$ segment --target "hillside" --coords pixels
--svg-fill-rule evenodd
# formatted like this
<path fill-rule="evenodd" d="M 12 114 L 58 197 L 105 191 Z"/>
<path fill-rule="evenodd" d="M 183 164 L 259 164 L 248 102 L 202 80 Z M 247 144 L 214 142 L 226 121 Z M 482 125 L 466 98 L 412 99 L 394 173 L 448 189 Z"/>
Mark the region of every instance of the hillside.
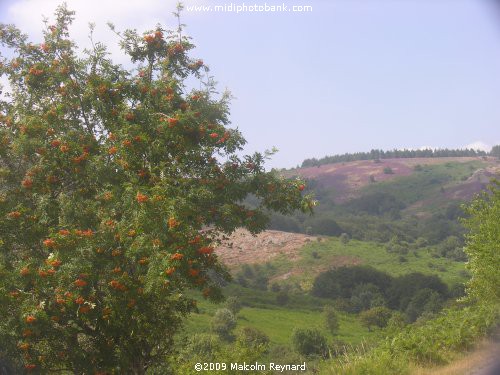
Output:
<path fill-rule="evenodd" d="M 318 188 L 335 192 L 333 199 L 335 203 L 342 203 L 360 195 L 361 190 L 378 182 L 389 182 L 402 177 L 412 176 L 428 167 L 458 164 L 467 167 L 468 176 L 457 183 L 453 185 L 451 190 L 447 193 L 446 198 L 453 199 L 470 199 L 472 195 L 484 188 L 484 184 L 488 182 L 492 177 L 500 175 L 500 164 L 497 158 L 489 157 L 435 157 L 433 158 L 410 158 L 371 160 L 364 160 L 329 164 L 312 167 L 294 169 L 286 172 L 288 176 L 298 175 L 306 179 L 315 181 Z"/>

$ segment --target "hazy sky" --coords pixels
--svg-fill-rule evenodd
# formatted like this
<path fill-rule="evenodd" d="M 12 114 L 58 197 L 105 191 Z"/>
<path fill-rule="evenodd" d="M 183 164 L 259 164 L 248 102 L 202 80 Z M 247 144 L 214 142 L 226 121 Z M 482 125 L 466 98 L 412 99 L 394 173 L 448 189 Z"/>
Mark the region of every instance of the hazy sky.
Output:
<path fill-rule="evenodd" d="M 249 143 L 246 151 L 265 150 L 276 146 L 280 151 L 268 165 L 276 167 L 292 167 L 307 158 L 347 152 L 368 151 L 373 148 L 418 148 L 424 146 L 458 148 L 480 141 L 487 146 L 500 143 L 500 6 L 496 8 L 491 0 L 354 0 L 332 1 L 284 0 L 285 5 L 312 5 L 312 12 L 194 12 L 184 11 L 183 20 L 197 47 L 193 54 L 206 62 L 222 90 L 227 87 L 236 97 L 232 104 L 232 121 L 243 133 Z M 112 21 L 119 28 L 151 29 L 158 22 L 171 27 L 176 24 L 172 15 L 176 2 L 169 0 L 66 0 L 69 8 L 77 11 L 73 37 L 79 43 L 87 44 L 88 22 L 96 22 L 97 38 L 111 46 L 117 43 L 115 36 L 107 30 L 106 21 Z M 32 36 L 34 42 L 40 42 L 43 15 L 50 17 L 60 0 L 0 0 L 0 22 L 13 23 Z M 217 0 L 185 0 L 184 5 L 230 5 L 231 1 Z M 235 5 L 272 5 L 284 2 L 252 0 L 231 2 Z M 125 63 L 116 53 L 117 60 Z"/>

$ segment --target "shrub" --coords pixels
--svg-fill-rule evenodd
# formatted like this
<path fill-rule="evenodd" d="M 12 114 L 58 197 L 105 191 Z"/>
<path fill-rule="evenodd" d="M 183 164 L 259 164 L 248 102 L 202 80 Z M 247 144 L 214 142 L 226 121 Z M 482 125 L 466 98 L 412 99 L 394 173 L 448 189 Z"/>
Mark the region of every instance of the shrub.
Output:
<path fill-rule="evenodd" d="M 289 301 L 289 295 L 287 291 L 286 290 L 282 290 L 278 292 L 276 296 L 276 303 L 281 306 L 282 306 L 286 305 Z"/>
<path fill-rule="evenodd" d="M 385 273 L 368 266 L 345 266 L 339 268 L 327 271 L 318 275 L 314 281 L 311 293 L 316 296 L 325 298 L 351 298 L 354 288 L 361 284 L 366 284 L 370 283 L 376 286 L 383 294 L 391 284 L 392 278 Z"/>
<path fill-rule="evenodd" d="M 238 341 L 241 345 L 253 347 L 260 346 L 267 346 L 270 340 L 268 336 L 263 332 L 255 328 L 251 327 L 243 327 L 238 336 Z"/>
<path fill-rule="evenodd" d="M 366 327 L 370 330 L 372 326 L 376 326 L 382 328 L 386 326 L 392 314 L 391 310 L 387 308 L 382 306 L 378 306 L 360 313 L 359 318 L 362 325 Z"/>
<path fill-rule="evenodd" d="M 232 331 L 236 326 L 236 320 L 232 312 L 225 308 L 217 310 L 211 322 L 211 330 L 224 340 L 228 340 L 232 339 L 232 334 L 231 336 Z"/>
<path fill-rule="evenodd" d="M 385 167 L 383 170 L 384 174 L 394 174 L 394 172 L 391 167 Z"/>
<path fill-rule="evenodd" d="M 307 329 L 295 328 L 292 334 L 292 344 L 295 350 L 299 353 L 306 356 L 315 355 L 325 357 L 328 352 L 328 348 L 326 338 L 322 335 L 320 331 L 316 329 Z"/>
<path fill-rule="evenodd" d="M 228 297 L 225 303 L 225 307 L 230 311 L 231 311 L 233 315 L 235 315 L 241 310 L 242 306 L 242 305 L 238 297 L 234 296 L 229 296 L 231 297 Z"/>
<path fill-rule="evenodd" d="M 339 238 L 341 242 L 343 245 L 347 245 L 349 243 L 350 239 L 349 235 L 346 233 L 342 233 Z"/>
<path fill-rule="evenodd" d="M 323 314 L 324 324 L 326 328 L 332 335 L 336 333 L 337 333 L 338 330 L 340 325 L 339 323 L 339 319 L 337 313 L 332 306 L 325 306 L 323 310 Z"/>

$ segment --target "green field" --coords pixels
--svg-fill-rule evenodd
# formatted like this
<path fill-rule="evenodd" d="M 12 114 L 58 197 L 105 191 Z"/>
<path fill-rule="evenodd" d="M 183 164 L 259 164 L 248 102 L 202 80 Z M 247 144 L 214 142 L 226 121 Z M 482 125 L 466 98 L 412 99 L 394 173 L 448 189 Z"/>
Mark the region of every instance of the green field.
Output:
<path fill-rule="evenodd" d="M 276 281 L 280 283 L 289 283 L 298 282 L 304 290 L 309 290 L 316 275 L 321 272 L 333 267 L 350 262 L 358 264 L 368 265 L 394 276 L 415 272 L 420 272 L 426 274 L 436 274 L 451 287 L 453 284 L 465 282 L 467 276 L 464 263 L 441 257 L 437 258 L 433 256 L 433 247 L 418 249 L 403 256 L 393 253 L 388 253 L 383 245 L 377 243 L 352 240 L 346 245 L 342 244 L 338 238 L 330 237 L 317 242 L 311 242 L 300 250 L 300 259 L 291 262 L 285 255 L 280 255 L 261 268 L 272 279 L 277 276 L 292 273 L 285 281 Z"/>
<path fill-rule="evenodd" d="M 315 277 L 318 273 L 336 265 L 336 261 L 350 259 L 356 262 L 372 266 L 393 276 L 403 275 L 412 272 L 421 272 L 425 274 L 437 274 L 449 285 L 465 282 L 466 278 L 464 263 L 442 258 L 433 258 L 430 249 L 420 249 L 414 254 L 409 252 L 404 263 L 400 262 L 400 255 L 388 253 L 382 245 L 353 240 L 344 246 L 338 238 L 324 238 L 319 242 L 312 242 L 301 248 L 299 260 L 292 262 L 283 255 L 260 267 L 261 272 L 267 274 L 271 279 L 295 269 L 305 271 L 291 276 L 285 280 L 277 282 L 283 285 L 300 285 L 302 291 L 294 290 L 286 306 L 279 306 L 276 302 L 277 293 L 246 288 L 231 283 L 224 291 L 226 296 L 237 295 L 244 307 L 238 314 L 236 332 L 246 326 L 257 328 L 268 335 L 273 345 L 289 345 L 292 329 L 297 328 L 319 328 L 330 341 L 334 339 L 353 345 L 378 339 L 383 336 L 383 330 L 372 329 L 372 332 L 362 326 L 355 315 L 339 312 L 340 326 L 339 332 L 334 337 L 324 329 L 321 311 L 324 305 L 333 303 L 329 300 L 316 298 L 307 294 Z M 186 333 L 210 332 L 210 321 L 216 310 L 224 306 L 210 303 L 197 295 L 199 313 L 191 315 L 186 324 Z"/>

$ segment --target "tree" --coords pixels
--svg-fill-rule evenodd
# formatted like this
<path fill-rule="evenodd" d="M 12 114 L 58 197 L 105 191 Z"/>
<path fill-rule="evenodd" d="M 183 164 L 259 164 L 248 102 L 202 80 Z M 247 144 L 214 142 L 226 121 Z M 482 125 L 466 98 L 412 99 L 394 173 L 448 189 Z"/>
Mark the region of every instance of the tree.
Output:
<path fill-rule="evenodd" d="M 383 170 L 384 174 L 394 174 L 394 172 L 391 167 L 385 167 Z"/>
<path fill-rule="evenodd" d="M 368 310 L 364 311 L 359 314 L 359 318 L 363 326 L 367 327 L 370 332 L 372 326 L 376 326 L 382 328 L 386 326 L 392 314 L 391 310 L 387 308 L 382 306 L 378 306 Z"/>
<path fill-rule="evenodd" d="M 232 312 L 228 309 L 224 308 L 222 309 L 218 309 L 215 314 L 211 322 L 211 330 L 225 340 L 230 340 L 232 337 L 231 333 L 236 326 L 236 319 Z"/>
<path fill-rule="evenodd" d="M 324 322 L 326 328 L 332 335 L 336 333 L 338 333 L 337 332 L 339 328 L 339 321 L 337 313 L 333 307 L 329 306 L 325 306 L 323 310 L 323 314 Z"/>
<path fill-rule="evenodd" d="M 266 347 L 269 343 L 270 339 L 265 333 L 255 328 L 251 327 L 245 327 L 241 329 L 241 330 L 238 336 L 237 342 L 244 346 L 251 347 Z"/>
<path fill-rule="evenodd" d="M 493 146 L 490 152 L 490 155 L 494 157 L 496 157 L 500 159 L 500 145 L 497 145 Z"/>
<path fill-rule="evenodd" d="M 328 348 L 326 338 L 322 335 L 320 331 L 316 329 L 309 329 L 295 328 L 292 334 L 292 344 L 294 348 L 299 354 L 306 355 L 317 355 L 325 357 L 328 351 Z"/>
<path fill-rule="evenodd" d="M 347 245 L 349 243 L 350 239 L 348 234 L 346 233 L 342 233 L 339 238 L 341 242 L 343 245 Z"/>
<path fill-rule="evenodd" d="M 201 79 L 208 70 L 203 61 L 188 56 L 193 46 L 180 27 L 175 33 L 159 27 L 143 34 L 128 30 L 119 34 L 123 51 L 130 57 L 133 67 L 127 70 L 111 61 L 104 45 L 94 41 L 91 50 L 79 56 L 68 32 L 74 14 L 63 6 L 56 11 L 54 24 L 45 27 L 43 44 L 33 44 L 14 26 L 0 25 L 0 43 L 9 50 L 9 60 L 1 56 L 0 75 L 7 77 L 11 88 L 9 96 L 0 99 L 0 317 L 0 339 L 5 356 L 23 364 L 27 370 L 45 373 L 64 370 L 74 373 L 105 372 L 143 374 L 156 363 L 162 363 L 172 351 L 172 340 L 184 317 L 195 308 L 195 302 L 182 291 L 190 288 L 199 289 L 208 299 L 220 300 L 219 280 L 229 280 L 229 274 L 212 253 L 217 241 L 242 226 L 256 234 L 266 226 L 268 210 L 289 214 L 297 209 L 310 210 L 313 205 L 311 197 L 302 195 L 302 181 L 285 179 L 274 172 L 266 172 L 263 166 L 269 153 L 238 156 L 245 140 L 237 130 L 229 127 L 229 93 L 218 95 L 211 80 L 195 86 L 203 89 L 189 90 L 186 83 Z M 250 194 L 258 202 L 252 209 L 243 203 Z"/>
<path fill-rule="evenodd" d="M 228 297 L 225 304 L 226 308 L 229 310 L 235 315 L 241 310 L 242 306 L 241 302 L 238 297 L 232 296 L 230 297 Z"/>
<path fill-rule="evenodd" d="M 495 180 L 489 187 L 489 191 L 483 193 L 475 198 L 470 204 L 464 208 L 469 217 L 463 221 L 469 232 L 466 236 L 466 244 L 465 251 L 469 259 L 468 263 L 468 267 L 472 274 L 472 277 L 467 285 L 467 292 L 469 299 L 477 301 L 481 303 L 489 303 L 498 304 L 500 301 L 500 274 L 497 269 L 500 261 L 500 183 Z"/>

